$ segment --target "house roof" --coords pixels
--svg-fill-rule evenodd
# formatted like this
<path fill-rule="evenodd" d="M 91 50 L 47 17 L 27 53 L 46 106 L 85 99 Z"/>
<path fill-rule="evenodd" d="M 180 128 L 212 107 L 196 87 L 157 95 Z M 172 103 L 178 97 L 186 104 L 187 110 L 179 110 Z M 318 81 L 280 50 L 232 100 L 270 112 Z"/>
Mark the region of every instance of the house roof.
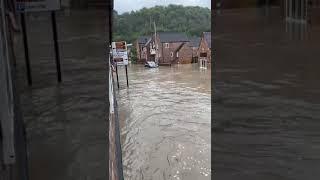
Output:
<path fill-rule="evenodd" d="M 208 44 L 208 46 L 211 50 L 211 32 L 203 32 L 204 38 Z"/>
<path fill-rule="evenodd" d="M 185 44 L 185 42 L 181 43 L 180 46 L 174 51 L 177 52 L 181 50 L 181 49 Z"/>
<path fill-rule="evenodd" d="M 161 43 L 179 42 L 189 42 L 189 40 L 187 36 L 185 35 L 187 34 L 176 32 L 158 32 L 158 33 Z"/>
<path fill-rule="evenodd" d="M 145 42 L 144 46 L 147 46 L 153 39 L 151 36 L 146 43 Z"/>
<path fill-rule="evenodd" d="M 150 38 L 150 36 L 140 36 L 138 39 L 138 43 L 141 44 L 146 44 L 147 42 Z"/>
<path fill-rule="evenodd" d="M 200 42 L 201 38 L 199 37 L 192 37 L 194 38 L 190 38 L 190 47 L 199 47 Z"/>

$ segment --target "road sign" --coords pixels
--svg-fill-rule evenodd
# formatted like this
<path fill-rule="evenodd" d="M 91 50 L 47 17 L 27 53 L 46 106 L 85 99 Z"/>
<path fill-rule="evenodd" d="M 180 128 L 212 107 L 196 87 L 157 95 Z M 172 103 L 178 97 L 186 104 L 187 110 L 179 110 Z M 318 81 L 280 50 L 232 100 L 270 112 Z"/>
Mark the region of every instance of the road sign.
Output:
<path fill-rule="evenodd" d="M 128 58 L 127 45 L 125 41 L 120 41 L 122 42 L 112 42 L 112 54 L 114 62 L 116 62 L 117 65 L 128 65 Z"/>
<path fill-rule="evenodd" d="M 60 9 L 60 0 L 17 0 L 16 3 L 16 8 L 18 12 L 31 12 L 48 11 L 55 11 Z"/>

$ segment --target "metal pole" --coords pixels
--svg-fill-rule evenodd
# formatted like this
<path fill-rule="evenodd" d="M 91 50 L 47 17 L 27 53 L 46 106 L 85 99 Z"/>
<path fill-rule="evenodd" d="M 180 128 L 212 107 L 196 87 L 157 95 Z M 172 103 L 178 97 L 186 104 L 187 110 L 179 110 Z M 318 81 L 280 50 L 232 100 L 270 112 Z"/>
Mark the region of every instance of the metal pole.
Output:
<path fill-rule="evenodd" d="M 129 87 L 128 79 L 127 66 L 128 65 L 125 65 L 126 77 L 127 83 L 127 87 Z"/>
<path fill-rule="evenodd" d="M 60 56 L 59 49 L 58 41 L 57 26 L 55 12 L 56 11 L 52 11 L 51 14 L 52 25 L 53 31 L 54 44 L 55 54 L 56 65 L 57 73 L 57 77 L 59 84 L 62 81 L 61 74 Z"/>
<path fill-rule="evenodd" d="M 116 72 L 117 82 L 118 90 L 119 88 L 119 84 L 118 71 L 118 67 L 116 62 L 115 64 L 116 68 Z"/>
<path fill-rule="evenodd" d="M 25 55 L 25 60 L 26 64 L 27 74 L 28 83 L 31 87 L 32 83 L 32 78 L 30 65 L 29 50 L 28 45 L 28 41 L 26 29 L 25 14 L 23 13 L 21 13 L 21 23 L 23 35 L 23 39 Z"/>

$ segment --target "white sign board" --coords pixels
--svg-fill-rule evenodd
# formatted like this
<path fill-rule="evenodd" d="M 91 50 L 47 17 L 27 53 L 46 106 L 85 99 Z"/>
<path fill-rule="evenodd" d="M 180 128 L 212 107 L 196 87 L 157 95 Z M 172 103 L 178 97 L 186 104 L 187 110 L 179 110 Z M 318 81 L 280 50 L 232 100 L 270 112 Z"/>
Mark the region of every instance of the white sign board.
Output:
<path fill-rule="evenodd" d="M 128 65 L 128 54 L 126 42 L 112 42 L 112 52 L 114 63 L 115 61 L 117 65 Z"/>
<path fill-rule="evenodd" d="M 48 11 L 55 11 L 60 9 L 60 0 L 17 0 L 16 3 L 16 8 L 18 12 L 31 12 Z"/>

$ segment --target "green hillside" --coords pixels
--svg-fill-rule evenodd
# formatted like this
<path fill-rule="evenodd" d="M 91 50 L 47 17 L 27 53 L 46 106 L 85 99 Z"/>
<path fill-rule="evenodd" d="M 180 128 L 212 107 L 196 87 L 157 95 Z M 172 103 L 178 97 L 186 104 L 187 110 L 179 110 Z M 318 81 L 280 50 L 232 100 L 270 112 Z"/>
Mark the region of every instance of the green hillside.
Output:
<path fill-rule="evenodd" d="M 139 36 L 152 33 L 154 30 L 153 22 L 156 22 L 157 32 L 164 31 L 170 31 L 185 32 L 189 36 L 200 36 L 201 33 L 205 31 L 211 31 L 211 10 L 208 8 L 189 6 L 184 7 L 180 5 L 170 5 L 168 6 L 158 6 L 150 8 L 144 8 L 138 11 L 133 11 L 129 13 L 125 13 L 120 15 L 116 12 L 114 12 L 113 29 L 113 40 L 117 41 L 120 40 L 124 40 L 130 43 L 137 39 Z"/>

